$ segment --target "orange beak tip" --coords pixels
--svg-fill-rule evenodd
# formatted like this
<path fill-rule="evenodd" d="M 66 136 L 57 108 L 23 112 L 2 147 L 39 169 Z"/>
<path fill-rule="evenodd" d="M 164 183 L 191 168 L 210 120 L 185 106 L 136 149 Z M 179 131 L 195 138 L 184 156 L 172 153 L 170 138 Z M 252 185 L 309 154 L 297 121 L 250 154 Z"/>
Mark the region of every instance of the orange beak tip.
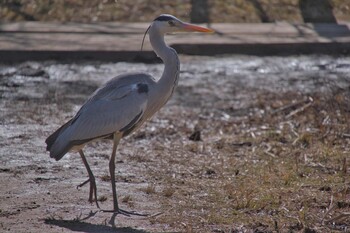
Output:
<path fill-rule="evenodd" d="M 207 28 L 191 24 L 184 24 L 183 28 L 184 26 L 184 30 L 185 29 L 189 31 L 200 32 L 210 33 L 214 33 L 215 31 L 212 29 Z"/>

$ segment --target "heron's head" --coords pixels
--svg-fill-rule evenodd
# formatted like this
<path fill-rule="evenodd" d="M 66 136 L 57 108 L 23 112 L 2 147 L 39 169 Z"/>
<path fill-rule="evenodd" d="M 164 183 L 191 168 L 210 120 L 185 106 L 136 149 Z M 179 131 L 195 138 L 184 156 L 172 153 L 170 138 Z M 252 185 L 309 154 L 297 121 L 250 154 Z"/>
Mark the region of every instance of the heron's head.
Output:
<path fill-rule="evenodd" d="M 153 35 L 157 35 L 161 34 L 163 35 L 167 33 L 182 32 L 203 32 L 210 33 L 214 32 L 214 30 L 199 26 L 183 22 L 177 18 L 171 15 L 167 14 L 162 14 L 154 20 L 150 26 L 148 28 L 145 33 L 142 41 L 141 50 L 142 50 L 144 42 L 145 37 L 148 32 L 152 33 Z"/>
<path fill-rule="evenodd" d="M 206 32 L 208 33 L 215 32 L 211 29 L 210 29 L 191 24 L 183 22 L 177 18 L 171 15 L 167 14 L 162 14 L 154 20 L 150 27 L 150 28 L 154 28 L 165 34 L 167 33 L 180 32 Z"/>

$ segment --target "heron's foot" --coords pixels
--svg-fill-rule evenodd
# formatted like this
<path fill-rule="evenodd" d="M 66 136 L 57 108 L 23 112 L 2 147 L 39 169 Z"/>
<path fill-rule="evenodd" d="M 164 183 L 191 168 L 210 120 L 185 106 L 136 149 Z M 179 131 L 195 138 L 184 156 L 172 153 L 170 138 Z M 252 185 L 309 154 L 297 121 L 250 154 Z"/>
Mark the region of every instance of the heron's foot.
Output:
<path fill-rule="evenodd" d="M 149 215 L 150 214 L 145 214 L 139 213 L 132 211 L 127 211 L 119 208 L 116 210 L 104 210 L 102 209 L 99 211 L 104 212 L 116 214 L 119 214 L 130 217 L 133 216 L 140 216 L 145 217 Z"/>
<path fill-rule="evenodd" d="M 88 201 L 91 203 L 95 202 L 96 206 L 100 209 L 100 207 L 98 203 L 97 194 L 97 190 L 96 183 L 94 177 L 92 178 L 94 179 L 90 179 L 90 178 L 85 181 L 76 187 L 78 189 L 85 185 L 85 184 L 90 183 L 90 188 L 89 197 Z"/>
<path fill-rule="evenodd" d="M 90 179 L 87 179 L 87 180 L 80 184 L 75 187 L 78 189 L 82 187 L 89 182 L 90 182 Z"/>

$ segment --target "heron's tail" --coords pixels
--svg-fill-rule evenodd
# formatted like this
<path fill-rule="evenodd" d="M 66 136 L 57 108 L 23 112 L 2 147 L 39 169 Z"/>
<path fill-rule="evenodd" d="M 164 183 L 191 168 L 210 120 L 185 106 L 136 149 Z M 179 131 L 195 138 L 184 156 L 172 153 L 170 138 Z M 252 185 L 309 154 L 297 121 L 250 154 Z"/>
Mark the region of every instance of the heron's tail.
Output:
<path fill-rule="evenodd" d="M 63 125 L 52 134 L 45 140 L 45 142 L 47 145 L 46 150 L 49 151 L 50 151 L 50 157 L 55 159 L 57 161 L 61 159 L 69 150 L 70 149 L 69 146 L 58 146 L 57 143 L 58 143 L 57 140 L 62 133 L 70 126 L 72 120 L 69 121 Z"/>

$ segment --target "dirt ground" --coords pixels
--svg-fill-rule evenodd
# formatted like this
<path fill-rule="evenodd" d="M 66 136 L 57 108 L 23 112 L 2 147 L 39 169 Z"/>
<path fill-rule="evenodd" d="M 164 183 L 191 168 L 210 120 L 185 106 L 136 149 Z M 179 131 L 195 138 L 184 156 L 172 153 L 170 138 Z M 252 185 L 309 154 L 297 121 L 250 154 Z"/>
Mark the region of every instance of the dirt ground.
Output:
<path fill-rule="evenodd" d="M 100 85 L 112 77 L 125 72 L 144 71 L 159 77 L 163 68 L 162 64 L 120 63 L 107 63 L 89 62 L 81 63 L 33 62 L 0 65 L 0 232 L 120 232 L 130 233 L 153 232 L 350 232 L 350 181 L 349 177 L 350 107 L 350 57 L 314 56 L 267 57 L 234 56 L 228 57 L 198 57 L 182 56 L 181 80 L 173 97 L 163 109 L 137 132 L 122 141 L 119 148 L 116 167 L 117 191 L 121 208 L 149 214 L 151 217 L 135 217 L 117 216 L 114 222 L 111 214 L 101 212 L 92 204 L 88 202 L 89 187 L 75 188 L 88 177 L 78 154 L 70 153 L 58 162 L 50 159 L 44 142 L 47 136 L 76 113 L 87 97 Z M 112 209 L 111 192 L 108 171 L 108 161 L 112 147 L 110 141 L 97 141 L 85 148 L 86 155 L 96 177 L 100 205 L 105 209 Z"/>

